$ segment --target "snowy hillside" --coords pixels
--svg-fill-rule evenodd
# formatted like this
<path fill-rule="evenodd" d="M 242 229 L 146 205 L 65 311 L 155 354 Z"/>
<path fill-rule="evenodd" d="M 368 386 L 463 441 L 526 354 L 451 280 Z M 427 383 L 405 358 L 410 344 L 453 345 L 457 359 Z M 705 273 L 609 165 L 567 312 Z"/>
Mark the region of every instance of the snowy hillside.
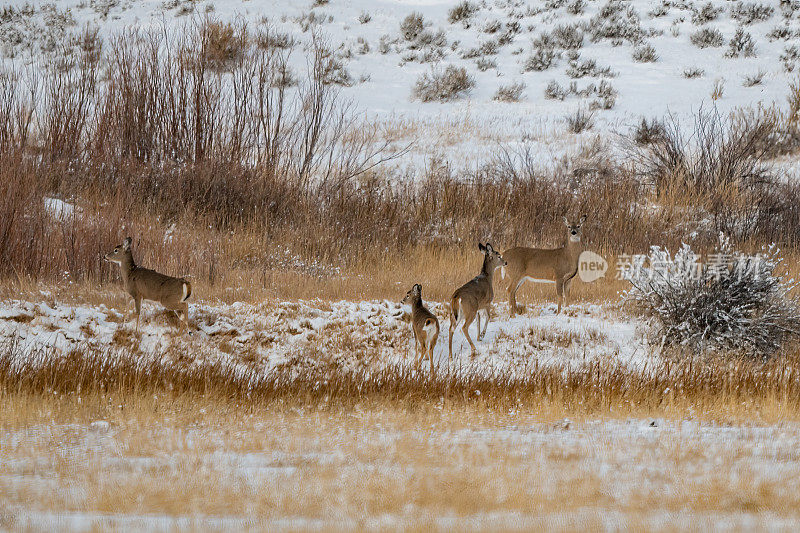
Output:
<path fill-rule="evenodd" d="M 575 135 L 568 132 L 566 117 L 581 109 L 593 111 L 594 131 L 625 131 L 643 116 L 659 117 L 672 112 L 683 118 L 703 106 L 715 105 L 722 111 L 759 103 L 784 103 L 789 78 L 800 62 L 800 50 L 794 42 L 800 34 L 800 3 L 793 1 L 770 2 L 690 1 L 551 0 L 544 2 L 509 0 L 457 2 L 434 0 L 319 0 L 312 2 L 241 0 L 66 0 L 52 4 L 7 2 L 0 18 L 0 44 L 4 56 L 22 64 L 58 54 L 86 27 L 98 28 L 107 45 L 110 37 L 128 27 L 177 29 L 207 16 L 254 28 L 269 23 L 292 49 L 292 67 L 299 71 L 307 66 L 303 49 L 314 32 L 324 36 L 342 64 L 340 80 L 345 96 L 351 98 L 368 120 L 381 122 L 389 134 L 418 143 L 415 150 L 429 156 L 440 153 L 472 160 L 500 142 L 532 141 L 542 145 L 541 158 L 545 161 L 574 143 Z M 464 67 L 475 85 L 447 101 L 422 102 L 413 92 L 419 77 L 451 66 Z"/>

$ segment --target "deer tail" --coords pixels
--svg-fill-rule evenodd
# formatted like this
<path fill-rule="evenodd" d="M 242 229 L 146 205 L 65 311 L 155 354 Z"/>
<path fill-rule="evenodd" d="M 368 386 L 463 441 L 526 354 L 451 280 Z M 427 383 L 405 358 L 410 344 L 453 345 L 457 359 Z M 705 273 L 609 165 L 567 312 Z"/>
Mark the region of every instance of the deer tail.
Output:
<path fill-rule="evenodd" d="M 192 293 L 192 288 L 191 283 L 187 280 L 183 280 L 182 286 L 183 288 L 183 296 L 181 300 L 183 302 L 187 301 L 191 295 Z"/>

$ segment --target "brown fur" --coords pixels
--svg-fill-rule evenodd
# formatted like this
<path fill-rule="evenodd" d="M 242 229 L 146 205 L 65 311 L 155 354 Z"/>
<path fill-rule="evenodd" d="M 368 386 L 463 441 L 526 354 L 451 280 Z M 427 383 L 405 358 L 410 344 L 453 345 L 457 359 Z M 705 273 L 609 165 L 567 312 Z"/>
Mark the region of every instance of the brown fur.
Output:
<path fill-rule="evenodd" d="M 571 282 L 578 272 L 578 260 L 583 248 L 581 241 L 581 227 L 586 217 L 582 217 L 578 225 L 570 225 L 565 217 L 564 221 L 567 227 L 567 241 L 565 245 L 559 248 L 551 249 L 542 249 L 522 247 L 512 248 L 502 253 L 508 264 L 504 271 L 503 279 L 510 279 L 507 290 L 512 317 L 517 312 L 516 293 L 528 278 L 544 280 L 552 280 L 556 286 L 559 313 L 568 293 Z"/>
<path fill-rule="evenodd" d="M 430 363 L 431 373 L 435 372 L 433 356 L 433 350 L 436 344 L 440 330 L 439 322 L 435 315 L 424 306 L 421 295 L 422 289 L 421 285 L 415 284 L 400 303 L 412 305 L 411 324 L 415 339 L 415 346 L 417 358 L 416 363 L 417 368 L 427 354 Z M 429 327 L 435 324 L 435 331 L 429 335 Z"/>
<path fill-rule="evenodd" d="M 492 283 L 495 269 L 506 265 L 504 258 L 487 243 L 485 247 L 479 243 L 479 248 L 484 254 L 484 259 L 481 271 L 477 276 L 456 290 L 452 296 L 450 306 L 451 310 L 449 336 L 449 362 L 452 357 L 452 343 L 455 329 L 459 323 L 463 321 L 462 330 L 471 348 L 471 355 L 476 355 L 476 348 L 468 333 L 468 329 L 477 316 L 477 324 L 478 340 L 481 341 L 485 335 L 489 320 L 489 308 L 494 296 Z M 485 311 L 485 323 L 482 331 L 479 311 Z"/>
<path fill-rule="evenodd" d="M 188 329 L 188 305 L 187 301 L 191 295 L 191 284 L 188 280 L 162 274 L 155 271 L 137 266 L 134 261 L 130 247 L 131 239 L 127 237 L 123 244 L 118 246 L 110 253 L 105 256 L 105 260 L 119 264 L 124 287 L 134 300 L 136 316 L 136 329 L 138 333 L 139 319 L 142 299 L 158 302 L 167 309 L 174 311 L 182 321 L 184 326 Z"/>

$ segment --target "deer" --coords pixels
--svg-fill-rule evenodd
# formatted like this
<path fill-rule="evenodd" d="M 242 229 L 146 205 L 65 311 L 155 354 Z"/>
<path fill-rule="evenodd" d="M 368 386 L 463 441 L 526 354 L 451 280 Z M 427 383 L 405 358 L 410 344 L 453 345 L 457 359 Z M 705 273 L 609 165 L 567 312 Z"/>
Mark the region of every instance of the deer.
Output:
<path fill-rule="evenodd" d="M 583 248 L 581 242 L 582 226 L 586 218 L 584 214 L 576 224 L 570 224 L 566 216 L 563 219 L 567 229 L 567 241 L 563 246 L 553 249 L 545 249 L 522 247 L 515 247 L 505 251 L 502 256 L 509 262 L 501 271 L 501 276 L 504 280 L 509 276 L 508 294 L 511 316 L 517 313 L 516 294 L 526 280 L 541 283 L 555 283 L 558 305 L 557 315 L 561 312 L 562 304 L 566 305 L 566 299 L 572 279 L 577 275 L 579 258 Z"/>
<path fill-rule="evenodd" d="M 480 274 L 456 290 L 451 298 L 450 307 L 449 349 L 448 364 L 452 358 L 452 343 L 455 330 L 460 324 L 471 349 L 472 358 L 476 355 L 477 351 L 467 329 L 477 317 L 477 334 L 478 341 L 482 341 L 485 336 L 489 320 L 489 308 L 494 296 L 493 289 L 493 276 L 496 269 L 507 265 L 506 261 L 500 253 L 494 250 L 491 244 L 487 242 L 485 246 L 479 242 L 479 250 L 485 254 Z M 481 330 L 480 312 L 485 312 L 484 328 Z"/>
<path fill-rule="evenodd" d="M 410 304 L 412 308 L 411 321 L 412 330 L 414 335 L 417 360 L 415 366 L 418 368 L 427 354 L 430 362 L 431 373 L 435 373 L 433 355 L 433 350 L 436 344 L 440 330 L 439 322 L 435 315 L 428 310 L 424 305 L 422 299 L 422 286 L 419 284 L 415 284 L 402 300 L 401 304 Z"/>
<path fill-rule="evenodd" d="M 128 236 L 122 244 L 115 247 L 113 251 L 104 256 L 105 260 L 119 265 L 122 279 L 125 290 L 134 300 L 136 316 L 136 330 L 138 334 L 141 305 L 142 299 L 158 302 L 165 308 L 174 312 L 182 322 L 186 329 L 188 329 L 188 300 L 192 293 L 191 283 L 187 279 L 165 275 L 152 270 L 137 266 L 133 258 L 131 248 L 132 240 Z"/>

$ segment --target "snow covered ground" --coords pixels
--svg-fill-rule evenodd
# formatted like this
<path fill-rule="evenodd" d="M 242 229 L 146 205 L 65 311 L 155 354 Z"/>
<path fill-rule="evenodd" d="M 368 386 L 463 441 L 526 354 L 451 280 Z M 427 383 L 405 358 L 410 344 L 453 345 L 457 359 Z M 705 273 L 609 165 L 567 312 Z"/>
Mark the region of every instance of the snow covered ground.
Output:
<path fill-rule="evenodd" d="M 148 302 L 144 303 L 139 335 L 135 333 L 133 312 L 99 306 L 9 300 L 0 302 L 0 343 L 16 343 L 14 352 L 22 354 L 51 348 L 56 355 L 87 347 L 111 351 L 120 349 L 198 365 L 219 360 L 256 366 L 265 371 L 280 366 L 334 365 L 355 368 L 380 368 L 383 364 L 412 363 L 415 357 L 407 310 L 398 303 L 386 301 L 269 301 L 258 304 L 235 303 L 227 305 L 198 301 L 190 307 L 191 335 L 179 332 L 173 315 Z M 643 368 L 652 355 L 644 340 L 644 329 L 638 321 L 621 315 L 612 308 L 599 305 L 573 305 L 560 315 L 555 314 L 556 304 L 547 304 L 541 309 L 533 306 L 527 315 L 509 318 L 507 303 L 498 303 L 484 340 L 477 343 L 480 353 L 473 366 L 481 371 L 510 370 L 524 371 L 534 365 L 560 364 L 575 366 L 605 358 L 614 358 L 633 369 Z M 436 367 L 447 369 L 447 342 L 449 322 L 444 304 L 429 302 L 429 306 L 440 319 L 441 331 L 435 351 Z M 454 338 L 455 365 L 472 366 L 468 345 L 459 328 Z M 474 324 L 471 332 L 474 342 L 476 337 Z"/>
<path fill-rule="evenodd" d="M 222 21 L 245 22 L 254 30 L 267 19 L 274 29 L 296 42 L 290 63 L 298 73 L 307 67 L 304 49 L 314 31 L 325 36 L 350 78 L 342 89 L 368 121 L 385 123 L 392 134 L 417 143 L 409 157 L 423 159 L 439 155 L 466 165 L 480 160 L 500 143 L 507 147 L 527 142 L 544 165 L 593 132 L 625 131 L 643 117 L 661 117 L 670 112 L 685 120 L 700 108 L 715 106 L 724 113 L 737 107 L 785 102 L 788 79 L 800 64 L 800 51 L 795 43 L 800 33 L 800 10 L 795 2 L 670 1 L 566 0 L 527 2 L 520 0 L 471 0 L 476 9 L 470 18 L 451 22 L 449 12 L 457 2 L 446 0 L 341 0 L 296 2 L 292 0 L 65 0 L 52 4 L 5 0 L 6 10 L 0 20 L 0 47 L 7 58 L 23 65 L 60 52 L 87 25 L 98 28 L 106 40 L 127 27 L 177 29 L 208 14 Z M 452 65 L 465 67 L 476 82 L 472 90 L 452 102 L 422 102 L 411 95 L 415 82 L 422 74 Z M 577 135 L 566 132 L 565 116 L 598 103 L 600 83 L 609 84 L 616 96 L 596 109 L 594 131 Z M 422 15 L 424 27 L 420 37 L 404 38 L 400 25 L 413 11 Z M 515 83 L 525 84 L 520 102 L 502 102 L 492 99 L 500 87 Z M 536 71 L 527 66 L 539 49 L 553 51 L 551 64 Z M 554 82 L 569 93 L 562 99 L 545 98 L 546 86 Z M 633 55 L 650 45 L 658 58 L 653 62 L 636 61 Z M 697 45 L 696 32 L 709 31 L 709 46 Z M 739 51 L 732 54 L 730 44 L 739 29 Z"/>
<path fill-rule="evenodd" d="M 215 529 L 321 530 L 340 529 L 442 529 L 473 530 L 501 529 L 725 531 L 754 530 L 790 531 L 800 527 L 798 508 L 791 503 L 800 488 L 800 428 L 797 424 L 763 427 L 645 419 L 521 424 L 501 427 L 479 422 L 468 428 L 402 426 L 388 415 L 366 424 L 353 417 L 304 423 L 290 416 L 281 428 L 270 423 L 236 429 L 230 438 L 200 422 L 186 428 L 143 428 L 104 423 L 35 426 L 0 434 L 0 495 L 0 526 L 38 530 L 89 530 L 94 528 L 134 530 Z M 230 496 L 228 503 L 207 501 L 220 493 Z M 171 506 L 176 498 L 183 503 L 176 513 Z M 27 497 L 40 498 L 22 506 L 19 502 Z M 320 424 L 319 434 L 305 424 Z M 249 432 L 269 435 L 256 440 Z M 373 487 L 375 492 L 359 490 L 355 487 Z"/>

